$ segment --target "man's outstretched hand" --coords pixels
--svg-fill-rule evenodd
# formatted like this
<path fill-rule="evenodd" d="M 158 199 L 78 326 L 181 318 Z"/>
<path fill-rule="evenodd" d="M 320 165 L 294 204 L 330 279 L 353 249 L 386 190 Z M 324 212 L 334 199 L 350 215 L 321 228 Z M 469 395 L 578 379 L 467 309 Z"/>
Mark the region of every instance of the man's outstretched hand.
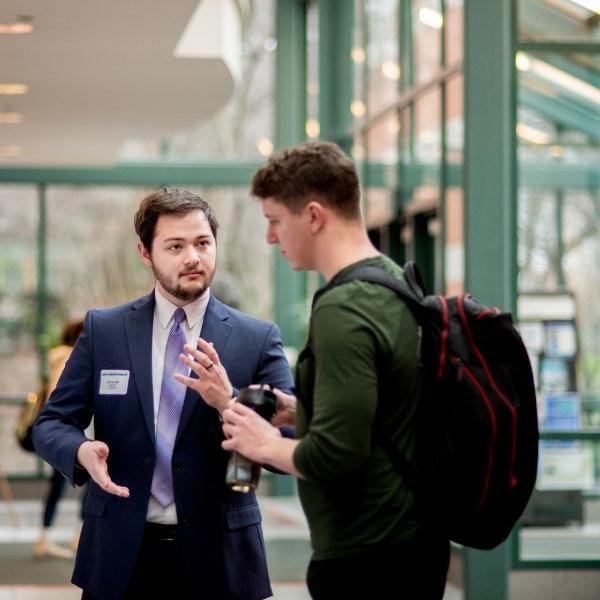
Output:
<path fill-rule="evenodd" d="M 77 453 L 77 460 L 80 466 L 86 469 L 91 477 L 101 488 L 107 492 L 121 497 L 128 498 L 130 494 L 128 488 L 115 484 L 111 479 L 108 473 L 107 460 L 109 453 L 109 448 L 104 442 L 98 441 L 87 441 L 79 446 Z"/>

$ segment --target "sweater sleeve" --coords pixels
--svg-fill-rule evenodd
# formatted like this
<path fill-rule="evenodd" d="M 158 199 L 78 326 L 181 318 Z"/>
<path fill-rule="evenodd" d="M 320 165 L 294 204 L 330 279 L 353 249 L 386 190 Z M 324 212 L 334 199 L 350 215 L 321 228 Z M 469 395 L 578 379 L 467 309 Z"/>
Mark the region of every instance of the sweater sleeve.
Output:
<path fill-rule="evenodd" d="M 371 433 L 378 397 L 376 365 L 377 345 L 375 334 L 366 316 L 357 308 L 346 304 L 327 303 L 316 308 L 313 317 L 313 335 L 312 340 L 315 358 L 315 377 L 313 399 L 313 413 L 309 428 L 296 448 L 293 457 L 296 468 L 307 480 L 330 480 L 348 475 L 359 470 L 369 457 L 371 446 Z"/>

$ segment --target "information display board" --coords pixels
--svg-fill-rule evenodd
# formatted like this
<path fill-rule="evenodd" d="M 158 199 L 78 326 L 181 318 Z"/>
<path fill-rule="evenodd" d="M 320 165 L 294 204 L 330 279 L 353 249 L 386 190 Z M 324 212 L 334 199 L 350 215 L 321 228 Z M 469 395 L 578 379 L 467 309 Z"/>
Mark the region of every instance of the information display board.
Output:
<path fill-rule="evenodd" d="M 576 307 L 573 295 L 567 293 L 521 294 L 518 303 L 519 328 L 531 360 L 538 396 L 538 411 L 541 430 L 579 430 L 582 425 L 581 399 L 577 389 L 576 364 L 578 349 L 578 339 L 576 325 Z M 542 441 L 540 445 L 539 471 L 536 486 L 537 490 L 584 490 L 594 487 L 594 460 L 592 447 L 577 441 Z"/>

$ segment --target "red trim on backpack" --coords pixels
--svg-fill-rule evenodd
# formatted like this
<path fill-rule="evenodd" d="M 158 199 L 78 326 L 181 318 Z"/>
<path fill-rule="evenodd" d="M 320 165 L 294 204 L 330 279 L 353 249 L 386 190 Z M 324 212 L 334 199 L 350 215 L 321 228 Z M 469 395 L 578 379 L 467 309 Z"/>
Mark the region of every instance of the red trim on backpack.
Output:
<path fill-rule="evenodd" d="M 457 309 L 467 335 L 468 340 L 471 347 L 481 364 L 488 380 L 494 390 L 508 409 L 511 416 L 512 433 L 511 448 L 511 457 L 509 475 L 509 487 L 516 487 L 518 480 L 514 472 L 516 459 L 516 442 L 517 420 L 517 414 L 516 410 L 509 400 L 501 391 L 496 383 L 491 371 L 482 353 L 474 341 L 464 308 L 464 295 L 457 298 Z"/>
<path fill-rule="evenodd" d="M 489 414 L 492 431 L 492 439 L 488 451 L 487 468 L 484 483 L 477 506 L 477 510 L 482 510 L 486 498 L 489 490 L 493 459 L 493 449 L 496 443 L 497 433 L 497 422 L 495 413 L 491 401 L 483 388 L 477 379 L 468 368 L 463 363 L 462 368 L 464 373 L 471 382 L 485 402 Z"/>
<path fill-rule="evenodd" d="M 475 320 L 479 320 L 486 317 L 494 315 L 496 316 L 500 314 L 500 310 L 496 307 L 492 307 L 482 311 L 475 316 Z"/>
<path fill-rule="evenodd" d="M 449 323 L 448 314 L 449 314 L 447 301 L 443 296 L 439 295 L 438 298 L 440 302 L 442 314 L 442 323 L 443 327 L 441 335 L 441 346 L 438 370 L 436 376 L 439 380 L 442 377 L 447 355 L 447 342 L 449 334 Z"/>

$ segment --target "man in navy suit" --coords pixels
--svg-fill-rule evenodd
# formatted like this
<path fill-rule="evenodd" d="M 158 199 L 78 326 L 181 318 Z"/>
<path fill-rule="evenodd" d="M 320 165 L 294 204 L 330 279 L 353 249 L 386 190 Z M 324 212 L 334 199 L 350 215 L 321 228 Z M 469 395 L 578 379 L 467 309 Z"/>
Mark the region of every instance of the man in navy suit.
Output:
<path fill-rule="evenodd" d="M 272 595 L 266 566 L 260 514 L 255 495 L 230 491 L 224 483 L 228 454 L 221 449 L 220 414 L 240 388 L 257 382 L 288 391 L 294 386 L 276 325 L 251 318 L 221 303 L 209 292 L 216 265 L 217 221 L 209 204 L 189 192 L 165 189 L 145 197 L 135 217 L 139 255 L 155 275 L 156 287 L 151 294 L 122 306 L 87 312 L 84 329 L 58 384 L 34 426 L 34 441 L 37 452 L 76 486 L 91 481 L 72 583 L 84 589 L 82 598 L 105 600 L 121 598 L 195 598 L 257 600 Z M 94 417 L 95 439 L 90 441 L 83 433 Z"/>

